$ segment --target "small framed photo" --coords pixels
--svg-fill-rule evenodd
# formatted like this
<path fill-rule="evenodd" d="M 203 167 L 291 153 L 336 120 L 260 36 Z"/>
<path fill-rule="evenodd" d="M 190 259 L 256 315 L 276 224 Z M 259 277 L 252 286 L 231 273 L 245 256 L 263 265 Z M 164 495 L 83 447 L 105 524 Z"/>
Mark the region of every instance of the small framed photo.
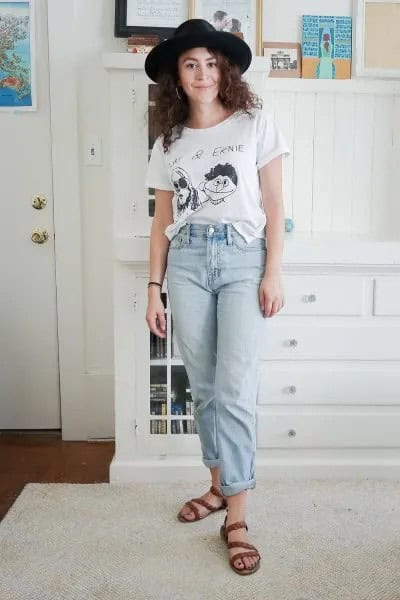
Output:
<path fill-rule="evenodd" d="M 289 42 L 263 42 L 263 55 L 268 58 L 270 68 L 269 73 L 269 77 L 288 77 L 301 78 L 301 44 Z"/>
<path fill-rule="evenodd" d="M 146 3 L 139 0 L 115 0 L 115 14 L 114 37 L 128 37 L 134 35 L 143 35 L 158 36 L 160 42 L 172 36 L 173 33 L 177 26 L 191 17 L 190 12 L 190 4 L 193 0 L 176 0 L 172 3 L 162 2 L 161 3 L 157 0 L 146 0 Z"/>
<path fill-rule="evenodd" d="M 191 0 L 191 18 L 202 18 L 208 21 L 218 30 L 233 33 L 244 40 L 250 47 L 254 55 L 262 55 L 262 28 L 263 16 L 262 14 L 263 4 L 262 0 Z"/>

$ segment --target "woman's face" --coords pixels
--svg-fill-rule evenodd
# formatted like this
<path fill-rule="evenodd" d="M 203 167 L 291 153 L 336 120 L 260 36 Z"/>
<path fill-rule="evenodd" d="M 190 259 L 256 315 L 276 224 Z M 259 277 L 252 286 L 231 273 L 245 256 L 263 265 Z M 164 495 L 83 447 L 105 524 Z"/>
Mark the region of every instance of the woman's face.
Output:
<path fill-rule="evenodd" d="M 220 78 L 220 71 L 217 62 L 217 58 L 212 55 L 206 48 L 201 47 L 190 49 L 182 53 L 178 58 L 178 71 L 179 83 L 188 97 L 189 101 L 197 103 L 212 103 L 218 95 Z"/>

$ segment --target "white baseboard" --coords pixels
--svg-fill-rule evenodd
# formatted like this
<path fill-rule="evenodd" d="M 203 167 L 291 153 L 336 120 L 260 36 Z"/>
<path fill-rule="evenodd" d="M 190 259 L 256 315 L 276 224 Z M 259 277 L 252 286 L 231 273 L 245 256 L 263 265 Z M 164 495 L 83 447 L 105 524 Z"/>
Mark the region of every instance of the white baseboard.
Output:
<path fill-rule="evenodd" d="M 272 479 L 367 479 L 400 479 L 400 459 L 384 459 L 378 460 L 357 458 L 353 461 L 340 459 L 332 459 L 318 462 L 306 460 L 300 461 L 261 458 L 256 464 L 256 477 Z M 116 460 L 115 455 L 110 465 L 110 483 L 121 483 L 144 482 L 152 483 L 178 481 L 197 481 L 210 478 L 208 470 L 199 459 L 192 457 L 167 458 L 162 460 L 153 458 L 128 461 Z"/>

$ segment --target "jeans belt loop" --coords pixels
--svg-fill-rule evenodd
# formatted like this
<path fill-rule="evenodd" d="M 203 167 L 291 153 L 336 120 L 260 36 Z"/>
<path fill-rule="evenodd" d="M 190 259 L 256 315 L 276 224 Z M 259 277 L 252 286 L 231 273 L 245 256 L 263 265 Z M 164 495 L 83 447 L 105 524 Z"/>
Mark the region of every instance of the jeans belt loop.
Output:
<path fill-rule="evenodd" d="M 231 223 L 227 223 L 226 226 L 227 242 L 228 246 L 231 246 L 232 244 L 232 227 Z"/>

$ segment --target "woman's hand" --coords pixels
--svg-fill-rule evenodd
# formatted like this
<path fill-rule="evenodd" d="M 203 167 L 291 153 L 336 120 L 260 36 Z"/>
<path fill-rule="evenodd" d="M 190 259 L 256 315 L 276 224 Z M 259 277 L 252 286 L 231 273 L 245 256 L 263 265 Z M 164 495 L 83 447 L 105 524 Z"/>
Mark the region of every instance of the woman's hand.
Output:
<path fill-rule="evenodd" d="M 165 308 L 161 298 L 160 291 L 157 286 L 150 286 L 148 289 L 148 304 L 146 314 L 146 320 L 151 331 L 159 337 L 164 338 L 166 337 L 166 331 Z"/>
<path fill-rule="evenodd" d="M 282 278 L 280 274 L 265 274 L 261 282 L 259 289 L 259 295 L 260 307 L 264 317 L 271 317 L 281 310 L 284 305 L 284 294 Z"/>

